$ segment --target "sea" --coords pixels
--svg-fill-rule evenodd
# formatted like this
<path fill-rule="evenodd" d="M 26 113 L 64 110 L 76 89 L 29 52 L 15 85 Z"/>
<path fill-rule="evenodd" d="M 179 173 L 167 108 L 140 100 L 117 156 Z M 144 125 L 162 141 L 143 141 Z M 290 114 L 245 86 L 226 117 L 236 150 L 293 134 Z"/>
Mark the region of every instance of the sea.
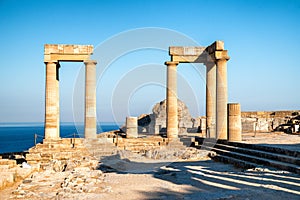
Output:
<path fill-rule="evenodd" d="M 44 137 L 44 123 L 0 123 L 0 153 L 6 153 L 21 152 L 26 151 L 37 143 L 41 143 Z M 72 137 L 81 138 L 84 136 L 84 127 L 83 123 L 79 124 L 75 124 L 71 122 L 61 122 L 60 127 L 60 137 L 65 138 L 74 138 Z M 97 124 L 97 133 L 100 133 L 114 130 L 118 130 L 122 123 L 116 123 L 106 122 Z"/>

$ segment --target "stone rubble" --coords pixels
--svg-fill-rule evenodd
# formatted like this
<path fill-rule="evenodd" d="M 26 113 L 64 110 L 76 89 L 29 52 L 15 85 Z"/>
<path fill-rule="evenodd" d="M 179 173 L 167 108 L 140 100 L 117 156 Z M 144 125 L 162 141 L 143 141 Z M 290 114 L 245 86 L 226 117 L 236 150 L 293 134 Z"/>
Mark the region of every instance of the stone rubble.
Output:
<path fill-rule="evenodd" d="M 27 177 L 32 173 L 38 169 L 31 167 L 22 168 L 22 165 L 17 165 L 17 164 L 16 160 L 4 159 L 0 159 L 0 190 L 10 186 L 14 184 L 14 183 Z"/>
<path fill-rule="evenodd" d="M 99 169 L 101 164 L 95 157 L 87 156 L 79 160 L 75 159 L 66 161 L 58 160 L 51 160 L 49 165 L 43 170 L 33 172 L 29 177 L 23 179 L 19 186 L 14 190 L 9 199 L 32 199 L 30 200 L 45 199 L 95 199 L 100 198 L 103 193 L 113 192 L 112 187 L 106 183 L 105 179 L 106 175 Z M 146 150 L 141 153 L 135 153 L 128 150 L 118 150 L 117 154 L 112 156 L 108 156 L 108 159 L 113 160 L 119 168 L 117 169 L 122 169 L 122 166 L 128 168 L 127 164 L 140 164 L 148 166 L 146 159 L 152 161 L 165 159 L 184 160 L 194 160 L 207 159 L 207 153 L 194 148 L 170 148 L 166 147 L 156 149 Z M 161 166 L 152 165 L 157 168 Z M 134 165 L 134 169 L 138 168 Z M 30 170 L 30 168 L 22 170 Z"/>
<path fill-rule="evenodd" d="M 70 160 L 66 167 L 62 162 L 57 160 L 53 160 L 51 166 L 44 171 L 38 172 L 34 172 L 30 177 L 23 180 L 16 190 L 12 193 L 11 199 L 77 199 L 81 199 L 80 194 L 85 193 L 85 198 L 89 196 L 88 194 L 93 195 L 98 194 L 102 192 L 109 192 L 111 188 L 105 186 L 104 181 L 105 175 L 99 170 L 95 169 L 95 160 L 91 159 L 87 159 L 82 161 Z"/>
<path fill-rule="evenodd" d="M 182 149 L 162 148 L 158 148 L 146 150 L 142 152 L 136 153 L 133 152 L 128 150 L 118 150 L 116 155 L 115 156 L 115 157 L 119 157 L 121 159 L 128 159 L 141 160 L 145 159 L 158 160 L 164 159 L 163 160 L 177 159 L 175 160 L 197 160 L 207 158 L 208 152 L 208 151 L 201 150 L 194 148 L 190 147 L 189 147 Z"/>
<path fill-rule="evenodd" d="M 156 160 L 159 159 L 163 159 L 167 160 L 171 159 L 186 160 L 198 160 L 202 159 L 207 158 L 208 152 L 204 152 L 197 149 L 195 148 L 189 147 L 185 149 L 159 149 L 147 150 L 144 155 L 147 158 Z"/>

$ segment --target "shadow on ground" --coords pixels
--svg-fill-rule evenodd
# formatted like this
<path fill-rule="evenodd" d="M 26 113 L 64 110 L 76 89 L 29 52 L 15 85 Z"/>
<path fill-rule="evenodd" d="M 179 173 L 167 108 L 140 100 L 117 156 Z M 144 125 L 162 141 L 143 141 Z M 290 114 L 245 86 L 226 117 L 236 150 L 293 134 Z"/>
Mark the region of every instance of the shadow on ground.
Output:
<path fill-rule="evenodd" d="M 160 162 L 155 164 L 142 162 L 134 162 L 127 159 L 123 159 L 116 157 L 109 157 L 105 160 L 114 160 L 114 165 L 105 167 L 117 173 L 124 174 L 138 173 L 139 174 L 151 174 L 154 178 L 162 180 L 169 183 L 156 188 L 154 191 L 138 191 L 147 199 L 250 199 L 267 199 L 265 200 L 274 199 L 300 199 L 300 176 L 292 173 L 266 169 L 254 169 L 246 170 L 238 169 L 226 164 L 215 162 L 211 160 L 188 162 Z"/>

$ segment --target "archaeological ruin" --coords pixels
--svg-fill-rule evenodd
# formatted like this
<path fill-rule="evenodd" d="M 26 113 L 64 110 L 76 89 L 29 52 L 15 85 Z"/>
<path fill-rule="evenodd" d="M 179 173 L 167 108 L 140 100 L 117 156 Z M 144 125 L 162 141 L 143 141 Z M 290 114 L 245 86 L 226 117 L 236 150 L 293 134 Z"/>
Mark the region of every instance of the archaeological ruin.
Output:
<path fill-rule="evenodd" d="M 228 103 L 227 84 L 227 63 L 229 57 L 223 41 L 217 41 L 207 47 L 169 47 L 170 61 L 164 62 L 167 68 L 166 99 L 156 104 L 153 108 L 151 114 L 143 114 L 139 116 L 126 116 L 126 124 L 118 130 L 97 134 L 96 105 L 96 61 L 90 59 L 93 52 L 93 45 L 68 45 L 46 44 L 44 50 L 44 61 L 46 65 L 45 114 L 44 140 L 28 150 L 18 155 L 0 155 L 0 189 L 13 185 L 17 181 L 24 180 L 19 186 L 14 195 L 24 199 L 30 199 L 34 193 L 39 200 L 41 193 L 25 192 L 27 187 L 34 183 L 33 187 L 49 180 L 51 182 L 42 189 L 46 191 L 59 179 L 55 192 L 51 194 L 53 198 L 59 199 L 59 195 L 69 195 L 73 193 L 93 193 L 100 189 L 97 181 L 105 177 L 102 173 L 109 172 L 144 173 L 149 171 L 161 174 L 161 167 L 165 167 L 176 161 L 183 161 L 196 162 L 211 159 L 231 164 L 244 169 L 259 169 L 263 166 L 273 167 L 278 169 L 300 174 L 299 160 L 300 154 L 297 145 L 300 122 L 300 111 L 250 112 L 241 112 L 241 105 L 237 103 Z M 85 66 L 85 89 L 84 138 L 60 138 L 59 75 L 59 70 L 61 62 L 83 62 Z M 177 68 L 180 63 L 203 63 L 206 67 L 206 116 L 192 118 L 186 105 L 177 97 Z M 284 132 L 294 134 L 295 143 L 287 148 L 285 144 L 277 147 L 274 143 L 268 144 L 261 144 L 260 138 L 256 138 L 256 134 L 262 133 L 273 142 L 275 137 Z M 89 182 L 84 180 L 93 181 L 92 188 Z M 45 177 L 39 178 L 44 171 Z M 54 176 L 57 172 L 59 177 Z M 80 183 L 82 187 L 77 187 Z"/>
<path fill-rule="evenodd" d="M 209 133 L 208 137 L 227 140 L 227 103 L 228 99 L 227 84 L 227 62 L 229 58 L 227 51 L 224 48 L 224 42 L 220 41 L 217 41 L 207 47 L 170 47 L 169 52 L 171 58 L 171 62 L 166 62 L 167 68 L 167 129 L 168 137 L 178 137 L 177 99 L 177 83 L 176 68 L 179 63 L 202 63 L 207 67 L 206 82 L 206 127 Z"/>
<path fill-rule="evenodd" d="M 46 65 L 46 70 L 45 115 L 45 139 L 60 139 L 60 133 L 59 126 L 60 122 L 59 93 L 59 74 L 60 62 L 84 62 L 85 66 L 85 109 L 84 134 L 85 138 L 96 138 L 96 70 L 96 66 L 97 62 L 93 60 L 90 60 L 90 56 L 93 52 L 93 45 L 66 45 L 46 44 L 44 48 L 44 61 Z"/>
<path fill-rule="evenodd" d="M 166 126 L 167 138 L 171 139 L 178 138 L 178 116 L 177 77 L 177 66 L 181 63 L 202 63 L 207 67 L 206 84 L 206 130 L 208 138 L 224 139 L 228 139 L 227 114 L 227 62 L 229 59 L 228 52 L 224 48 L 224 42 L 217 41 L 207 47 L 169 47 L 169 53 L 172 60 L 165 62 L 167 69 L 166 100 Z M 84 134 L 85 138 L 96 138 L 96 61 L 90 60 L 90 56 L 93 52 L 93 45 L 53 45 L 46 44 L 44 51 L 44 61 L 46 65 L 45 120 L 45 139 L 57 139 L 60 137 L 59 130 L 59 74 L 60 62 L 84 62 L 85 66 L 85 123 Z M 129 137 L 137 137 L 137 133 L 132 133 L 132 131 L 128 131 Z M 139 130 L 131 126 L 126 130 Z M 129 118 L 125 121 L 131 122 L 135 119 Z M 154 130 L 159 129 L 157 124 Z"/>

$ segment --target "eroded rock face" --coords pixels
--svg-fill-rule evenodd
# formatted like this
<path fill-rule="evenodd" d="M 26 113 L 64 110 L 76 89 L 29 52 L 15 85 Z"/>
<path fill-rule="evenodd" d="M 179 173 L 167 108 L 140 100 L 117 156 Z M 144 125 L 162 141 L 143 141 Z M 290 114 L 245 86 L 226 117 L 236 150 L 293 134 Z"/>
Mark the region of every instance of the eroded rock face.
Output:
<path fill-rule="evenodd" d="M 155 134 L 166 132 L 166 119 L 167 115 L 166 110 L 166 100 L 163 100 L 155 105 L 152 110 L 152 114 L 145 115 L 145 114 L 142 115 L 138 117 L 139 132 L 147 132 Z M 179 130 L 179 134 L 181 134 L 189 132 L 198 132 L 201 121 L 201 119 L 199 118 L 195 119 L 191 117 L 190 113 L 187 106 L 182 101 L 178 99 L 178 114 Z"/>

